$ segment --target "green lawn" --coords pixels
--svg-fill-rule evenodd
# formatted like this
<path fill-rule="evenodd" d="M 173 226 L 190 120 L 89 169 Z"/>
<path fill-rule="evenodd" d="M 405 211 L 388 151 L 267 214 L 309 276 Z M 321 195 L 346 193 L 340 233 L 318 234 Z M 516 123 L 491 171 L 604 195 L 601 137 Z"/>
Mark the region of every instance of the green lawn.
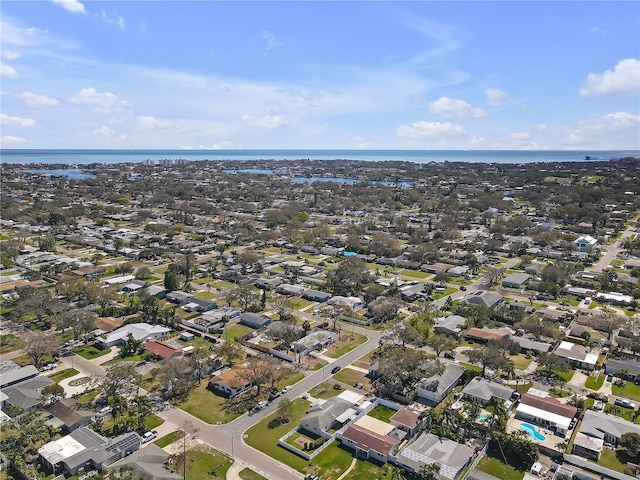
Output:
<path fill-rule="evenodd" d="M 621 417 L 630 422 L 635 423 L 640 423 L 640 418 L 636 418 L 635 415 L 636 411 L 629 408 L 619 407 L 612 404 L 605 404 L 604 412 Z"/>
<path fill-rule="evenodd" d="M 485 455 L 478 464 L 477 469 L 481 471 L 503 480 L 522 480 L 524 476 L 524 472 L 518 470 L 511 466 L 504 463 L 498 459 L 487 455 Z"/>
<path fill-rule="evenodd" d="M 84 345 L 73 350 L 77 354 L 88 360 L 94 359 L 106 355 L 111 352 L 111 349 L 109 348 L 101 350 L 92 345 Z"/>
<path fill-rule="evenodd" d="M 216 450 L 209 448 L 200 446 L 193 450 L 187 452 L 187 470 L 189 480 L 201 480 L 222 479 L 226 479 L 226 473 L 233 461 L 230 457 Z M 182 471 L 181 461 L 176 467 L 176 471 Z"/>
<path fill-rule="evenodd" d="M 159 447 L 163 448 L 171 444 L 180 439 L 184 437 L 184 432 L 180 430 L 178 431 L 172 432 L 158 439 L 153 442 L 155 444 Z"/>
<path fill-rule="evenodd" d="M 623 397 L 633 401 L 640 402 L 640 387 L 631 382 L 624 382 L 624 386 L 612 385 L 612 392 L 614 395 Z"/>
<path fill-rule="evenodd" d="M 286 300 L 283 304 L 288 308 L 298 310 L 303 309 L 313 304 L 314 302 L 298 297 L 293 297 Z"/>
<path fill-rule="evenodd" d="M 369 369 L 370 367 L 374 362 L 373 356 L 375 352 L 376 351 L 371 352 L 352 363 L 354 367 L 355 366 L 361 368 Z"/>
<path fill-rule="evenodd" d="M 164 423 L 164 420 L 158 416 L 154 414 L 148 414 L 145 419 L 145 428 L 149 430 L 153 429 L 159 426 Z"/>
<path fill-rule="evenodd" d="M 527 359 L 525 355 L 520 354 L 515 356 L 511 356 L 510 358 L 514 363 L 515 368 L 521 370 L 525 370 L 529 366 L 532 361 L 532 359 L 531 358 Z"/>
<path fill-rule="evenodd" d="M 337 396 L 342 392 L 342 389 L 339 390 L 334 388 L 335 383 L 330 383 L 326 381 L 316 386 L 309 390 L 310 395 L 315 398 L 326 399 Z"/>
<path fill-rule="evenodd" d="M 365 335 L 354 333 L 353 336 L 343 329 L 340 336 L 341 338 L 329 347 L 324 354 L 331 358 L 338 358 L 342 356 L 367 341 L 367 337 Z"/>
<path fill-rule="evenodd" d="M 279 438 L 299 424 L 310 404 L 307 400 L 300 399 L 293 400 L 293 411 L 288 423 L 284 424 L 272 429 L 268 429 L 268 424 L 278 413 L 273 413 L 246 431 L 246 437 L 245 441 L 248 445 L 285 464 L 301 472 L 304 472 L 309 463 L 302 458 L 284 449 L 277 444 Z"/>
<path fill-rule="evenodd" d="M 368 415 L 382 421 L 388 423 L 390 422 L 390 418 L 396 413 L 396 410 L 390 408 L 383 405 L 378 405 L 367 414 Z"/>
<path fill-rule="evenodd" d="M 80 372 L 77 370 L 73 368 L 67 368 L 52 375 L 48 376 L 53 382 L 58 383 L 63 380 L 67 378 L 69 378 L 79 374 Z"/>
<path fill-rule="evenodd" d="M 2 355 L 18 349 L 24 346 L 24 341 L 23 341 L 14 335 L 10 334 L 0 335 L 0 355 Z"/>
<path fill-rule="evenodd" d="M 225 337 L 230 339 L 243 337 L 243 336 L 255 330 L 251 328 L 237 323 L 233 323 L 235 324 L 230 324 L 225 327 L 224 332 Z"/>
<path fill-rule="evenodd" d="M 346 384 L 351 387 L 355 384 L 363 384 L 362 390 L 369 392 L 371 391 L 371 385 L 369 379 L 365 377 L 365 373 L 348 368 L 344 368 L 333 376 L 335 380 Z"/>
<path fill-rule="evenodd" d="M 350 472 L 348 476 L 349 480 L 370 480 L 374 479 L 387 480 L 404 480 L 409 477 L 404 475 L 397 477 L 393 477 L 393 470 L 391 464 L 379 465 L 370 461 L 358 459 L 355 466 Z"/>
<path fill-rule="evenodd" d="M 239 476 L 241 480 L 268 480 L 267 478 L 255 472 L 249 468 L 247 468 L 249 467 L 245 468 L 239 472 Z"/>
<path fill-rule="evenodd" d="M 432 274 L 418 270 L 410 270 L 404 269 L 400 271 L 400 275 L 408 277 L 416 278 L 421 279 L 426 279 L 432 276 Z"/>
<path fill-rule="evenodd" d="M 203 381 L 201 385 L 194 389 L 190 394 L 186 401 L 179 405 L 180 408 L 203 421 L 210 424 L 227 423 L 242 415 L 245 411 L 235 411 L 229 408 L 232 404 L 230 400 L 224 398 L 217 395 L 206 389 L 207 382 Z"/>
<path fill-rule="evenodd" d="M 626 456 L 626 452 L 623 450 L 615 450 L 608 448 L 604 448 L 602 452 L 599 461 L 596 463 L 607 468 L 623 473 L 627 473 L 626 461 L 630 459 Z"/>
<path fill-rule="evenodd" d="M 346 448 L 338 441 L 334 441 L 325 449 L 312 459 L 313 465 L 310 470 L 322 479 L 331 480 L 335 480 L 349 467 L 353 460 L 353 454 L 351 450 Z"/>
<path fill-rule="evenodd" d="M 585 383 L 585 387 L 590 389 L 593 390 L 598 390 L 603 384 L 606 377 L 605 373 L 600 373 L 597 377 L 589 376 Z"/>
<path fill-rule="evenodd" d="M 482 367 L 477 365 L 472 364 L 463 362 L 459 362 L 460 365 L 472 371 L 480 372 L 482 371 Z"/>
<path fill-rule="evenodd" d="M 85 392 L 75 397 L 74 397 L 78 403 L 85 405 L 89 405 L 93 400 L 93 399 L 101 393 L 98 389 L 94 389 Z"/>

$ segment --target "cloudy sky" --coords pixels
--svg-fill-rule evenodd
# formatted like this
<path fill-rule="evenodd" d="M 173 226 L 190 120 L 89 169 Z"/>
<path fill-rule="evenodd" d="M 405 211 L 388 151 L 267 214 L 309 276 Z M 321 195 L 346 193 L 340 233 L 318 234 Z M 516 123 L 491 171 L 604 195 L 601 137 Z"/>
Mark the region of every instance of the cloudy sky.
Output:
<path fill-rule="evenodd" d="M 6 148 L 197 148 L 476 149 L 640 149 L 640 1 L 508 2 L 369 2 L 117 1 L 50 0 L 1 2 L 1 147 Z"/>

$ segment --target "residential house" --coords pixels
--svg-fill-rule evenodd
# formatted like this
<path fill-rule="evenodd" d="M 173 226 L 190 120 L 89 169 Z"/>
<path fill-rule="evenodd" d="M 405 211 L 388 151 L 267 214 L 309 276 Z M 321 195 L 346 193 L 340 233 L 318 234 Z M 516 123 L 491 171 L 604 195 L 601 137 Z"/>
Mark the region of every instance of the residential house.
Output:
<path fill-rule="evenodd" d="M 563 403 L 552 397 L 542 397 L 528 393 L 521 395 L 520 401 L 516 409 L 516 418 L 522 419 L 529 422 L 537 424 L 554 431 L 560 436 L 564 436 L 569 429 L 572 421 L 575 417 L 577 413 L 577 408 Z"/>
<path fill-rule="evenodd" d="M 420 270 L 425 271 L 423 272 L 430 273 L 436 275 L 436 274 L 446 272 L 450 267 L 451 269 L 451 265 L 447 264 L 439 263 L 435 263 L 433 264 L 424 264 L 420 266 Z"/>
<path fill-rule="evenodd" d="M 344 426 L 357 412 L 352 408 L 354 404 L 351 402 L 338 397 L 334 397 L 322 402 L 318 401 L 307 410 L 306 414 L 300 422 L 300 426 L 306 430 L 317 435 L 325 436 L 330 429 L 336 430 Z"/>
<path fill-rule="evenodd" d="M 425 284 L 418 284 L 416 285 L 410 285 L 404 286 L 399 289 L 401 296 L 403 300 L 411 302 L 417 300 L 425 300 L 429 295 L 425 290 Z"/>
<path fill-rule="evenodd" d="M 462 328 L 467 319 L 459 315 L 450 315 L 445 318 L 440 317 L 435 320 L 434 330 L 441 333 L 457 336 L 462 332 Z"/>
<path fill-rule="evenodd" d="M 203 298 L 196 298 L 194 297 L 182 306 L 183 310 L 190 312 L 207 312 L 215 309 L 219 306 L 217 304 L 214 300 Z"/>
<path fill-rule="evenodd" d="M 248 371 L 246 367 L 240 366 L 233 366 L 222 373 L 211 378 L 208 384 L 207 388 L 218 394 L 229 398 L 233 398 L 254 386 L 251 381 L 247 379 L 247 375 Z"/>
<path fill-rule="evenodd" d="M 156 356 L 162 359 L 168 359 L 183 355 L 183 351 L 181 347 L 177 347 L 164 342 L 153 340 L 151 340 L 143 344 L 144 349 L 151 352 Z"/>
<path fill-rule="evenodd" d="M 354 450 L 356 458 L 374 459 L 385 464 L 388 461 L 389 457 L 396 449 L 400 442 L 398 439 L 363 427 L 357 424 L 348 426 L 344 432 L 338 435 L 338 439 L 346 446 Z"/>
<path fill-rule="evenodd" d="M 525 288 L 526 284 L 530 277 L 530 275 L 526 273 L 513 273 L 506 276 L 502 281 L 502 288 L 509 288 L 521 290 Z"/>
<path fill-rule="evenodd" d="M 136 432 L 131 432 L 109 439 L 92 430 L 88 427 L 82 427 L 75 430 L 68 435 L 54 441 L 44 444 L 38 451 L 41 460 L 48 470 L 69 475 L 77 475 L 80 471 L 95 470 L 102 471 L 109 465 L 139 449 L 142 439 Z"/>
<path fill-rule="evenodd" d="M 424 433 L 397 454 L 397 463 L 406 470 L 412 473 L 418 473 L 423 465 L 427 465 L 435 463 L 440 465 L 439 477 L 444 479 L 453 480 L 457 479 L 472 459 L 474 452 L 472 448 L 464 444 L 460 444 L 454 441 L 428 433 Z"/>
<path fill-rule="evenodd" d="M 484 291 L 478 291 L 463 297 L 460 301 L 465 304 L 483 306 L 491 309 L 493 307 L 502 301 L 502 296 L 496 292 Z"/>
<path fill-rule="evenodd" d="M 606 374 L 610 375 L 619 372 L 626 372 L 625 378 L 634 379 L 634 380 L 640 378 L 640 357 L 634 356 L 628 356 L 617 359 L 613 358 L 609 358 L 606 360 L 605 369 Z"/>
<path fill-rule="evenodd" d="M 412 436 L 416 433 L 420 423 L 420 413 L 414 410 L 407 408 L 402 408 L 390 417 L 390 421 L 392 425 L 401 430 L 407 432 L 408 436 Z"/>
<path fill-rule="evenodd" d="M 491 340 L 497 340 L 505 337 L 509 335 L 509 332 L 504 329 L 493 329 L 472 327 L 465 332 L 464 337 L 471 340 L 483 343 L 486 343 Z"/>
<path fill-rule="evenodd" d="M 134 280 L 124 284 L 121 288 L 121 292 L 129 296 L 133 295 L 144 289 L 146 285 L 146 282 L 141 280 Z"/>
<path fill-rule="evenodd" d="M 317 330 L 292 343 L 293 350 L 301 355 L 304 355 L 313 350 L 322 350 L 328 347 L 335 339 L 336 333 L 325 330 Z"/>
<path fill-rule="evenodd" d="M 265 315 L 254 313 L 249 312 L 245 312 L 239 315 L 239 322 L 244 325 L 254 329 L 258 329 L 266 327 L 273 320 Z"/>
<path fill-rule="evenodd" d="M 179 480 L 183 478 L 180 474 L 171 471 L 167 469 L 166 464 L 169 459 L 170 455 L 161 448 L 151 442 L 144 447 L 134 452 L 130 455 L 113 463 L 107 467 L 107 471 L 117 472 L 121 469 L 126 470 L 135 478 L 141 480 Z"/>
<path fill-rule="evenodd" d="M 49 417 L 47 423 L 66 432 L 70 432 L 87 425 L 92 422 L 95 414 L 92 410 L 87 409 L 86 406 L 82 405 L 72 398 L 64 398 L 44 408 Z"/>
<path fill-rule="evenodd" d="M 36 367 L 32 365 L 20 366 L 9 360 L 4 361 L 0 361 L 0 388 L 5 388 L 37 376 L 39 372 Z"/>
<path fill-rule="evenodd" d="M 335 306 L 345 306 L 349 308 L 353 311 L 356 311 L 364 306 L 364 302 L 360 299 L 356 297 L 334 296 L 326 302 L 329 304 Z"/>
<path fill-rule="evenodd" d="M 463 397 L 474 403 L 485 405 L 490 402 L 492 398 L 496 398 L 505 402 L 509 402 L 515 397 L 515 389 L 493 382 L 482 377 L 474 377 L 464 388 L 462 391 Z"/>
<path fill-rule="evenodd" d="M 574 241 L 574 248 L 579 252 L 589 252 L 593 250 L 596 246 L 598 241 L 593 237 L 589 235 L 580 236 L 580 237 Z"/>
<path fill-rule="evenodd" d="M 307 289 L 303 291 L 302 296 L 304 299 L 315 302 L 323 303 L 329 300 L 333 296 L 329 293 L 311 289 Z"/>
<path fill-rule="evenodd" d="M 525 337 L 515 336 L 511 336 L 510 339 L 519 345 L 522 353 L 526 353 L 531 352 L 537 355 L 548 353 L 552 346 L 551 344 L 530 339 Z"/>
<path fill-rule="evenodd" d="M 453 362 L 441 362 L 444 366 L 444 371 L 440 374 L 433 375 L 428 378 L 424 378 L 417 382 L 416 386 L 417 396 L 431 403 L 436 404 L 440 403 L 445 397 L 459 382 L 465 370 L 465 368 Z"/>
<path fill-rule="evenodd" d="M 22 408 L 26 410 L 33 410 L 40 406 L 43 402 L 42 389 L 54 383 L 52 380 L 44 376 L 39 375 L 34 377 L 29 378 L 18 383 L 15 383 L 8 387 L 4 387 L 2 390 L 6 396 L 4 404 Z"/>
<path fill-rule="evenodd" d="M 594 369 L 599 357 L 599 350 L 580 345 L 566 341 L 562 341 L 558 347 L 553 353 L 557 356 L 565 359 L 572 365 L 576 367 L 592 370 Z"/>
<path fill-rule="evenodd" d="M 173 291 L 166 294 L 165 299 L 170 302 L 176 304 L 183 305 L 189 303 L 196 297 L 192 294 L 187 292 L 179 291 Z"/>
<path fill-rule="evenodd" d="M 590 458 L 598 459 L 605 443 L 612 444 L 616 447 L 623 434 L 632 433 L 640 434 L 640 425 L 628 421 L 623 418 L 596 411 L 587 410 L 584 414 L 576 439 L 580 436 L 580 440 L 576 449 L 576 443 L 574 442 L 573 453 Z"/>
<path fill-rule="evenodd" d="M 100 337 L 97 339 L 99 343 L 104 349 L 113 346 L 120 345 L 126 342 L 130 335 L 137 341 L 145 342 L 149 340 L 158 339 L 165 337 L 171 332 L 171 329 L 160 325 L 153 325 L 146 323 L 137 323 L 125 325 L 109 333 L 103 338 Z"/>

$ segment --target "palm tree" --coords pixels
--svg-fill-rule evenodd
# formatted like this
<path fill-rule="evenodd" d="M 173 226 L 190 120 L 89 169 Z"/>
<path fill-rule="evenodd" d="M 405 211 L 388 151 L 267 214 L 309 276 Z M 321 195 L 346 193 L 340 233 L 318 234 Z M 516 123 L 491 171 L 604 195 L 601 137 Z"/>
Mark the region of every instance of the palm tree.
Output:
<path fill-rule="evenodd" d="M 440 470 L 440 466 L 437 462 L 423 465 L 419 468 L 418 473 L 419 477 L 423 480 L 437 480 L 439 476 Z"/>
<path fill-rule="evenodd" d="M 390 471 L 391 473 L 390 480 L 406 480 L 406 478 L 404 474 L 404 470 L 400 467 L 396 465 L 390 464 Z"/>

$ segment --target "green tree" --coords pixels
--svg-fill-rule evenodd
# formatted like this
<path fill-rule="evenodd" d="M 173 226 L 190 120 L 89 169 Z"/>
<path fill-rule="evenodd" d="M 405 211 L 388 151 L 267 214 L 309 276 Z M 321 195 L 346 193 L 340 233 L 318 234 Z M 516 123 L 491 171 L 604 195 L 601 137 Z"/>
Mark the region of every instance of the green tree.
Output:
<path fill-rule="evenodd" d="M 618 446 L 626 449 L 629 454 L 634 457 L 638 456 L 640 452 L 640 434 L 633 432 L 629 432 L 624 434 L 623 434 L 618 442 Z"/>
<path fill-rule="evenodd" d="M 278 418 L 281 419 L 282 423 L 288 421 L 293 412 L 293 402 L 287 398 L 283 398 L 279 401 L 277 410 Z"/>
<path fill-rule="evenodd" d="M 454 350 L 458 344 L 456 340 L 446 335 L 442 334 L 435 334 L 427 340 L 426 344 L 433 349 L 436 353 L 437 357 L 439 357 L 441 353 Z"/>
<path fill-rule="evenodd" d="M 364 285 L 371 282 L 371 277 L 363 260 L 356 257 L 345 257 L 340 264 L 337 269 L 328 273 L 326 277 L 326 286 L 328 290 L 335 295 L 349 296 L 358 294 Z"/>

